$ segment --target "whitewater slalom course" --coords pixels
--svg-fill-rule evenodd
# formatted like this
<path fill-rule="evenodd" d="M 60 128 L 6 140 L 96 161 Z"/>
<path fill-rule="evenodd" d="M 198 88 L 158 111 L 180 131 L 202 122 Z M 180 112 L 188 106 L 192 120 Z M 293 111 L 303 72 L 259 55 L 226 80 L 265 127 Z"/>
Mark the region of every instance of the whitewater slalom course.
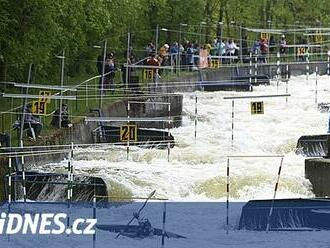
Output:
<path fill-rule="evenodd" d="M 258 233 L 237 231 L 244 201 L 254 199 L 272 199 L 276 182 L 278 189 L 276 198 L 313 197 L 310 183 L 304 177 L 304 157 L 295 154 L 296 141 L 303 134 L 326 133 L 328 114 L 319 112 L 315 103 L 315 86 L 311 74 L 308 81 L 305 76 L 294 77 L 288 82 L 290 96 L 286 99 L 282 98 L 264 99 L 264 115 L 250 115 L 250 100 L 246 99 L 235 104 L 234 112 L 235 126 L 232 126 L 232 106 L 230 101 L 226 101 L 225 97 L 241 97 L 243 92 L 194 92 L 184 94 L 184 105 L 183 126 L 170 130 L 176 139 L 176 145 L 171 151 L 169 162 L 167 151 L 132 147 L 128 162 L 125 147 L 114 147 L 108 144 L 69 147 L 66 151 L 75 154 L 60 162 L 33 166 L 29 169 L 53 173 L 66 170 L 69 161 L 68 179 L 74 179 L 75 175 L 91 175 L 101 178 L 106 183 L 108 192 L 124 193 L 134 197 L 148 195 L 153 189 L 157 189 L 157 197 L 168 198 L 167 209 L 168 223 L 172 231 L 187 236 L 187 240 L 165 240 L 169 247 L 200 247 L 206 245 L 213 247 L 229 245 L 249 247 L 263 247 L 266 236 L 268 247 L 278 247 L 278 239 L 286 240 L 286 245 L 299 246 L 303 243 L 307 245 L 317 241 L 320 247 L 325 247 L 328 241 L 323 231 L 311 233 L 308 238 L 302 233 Z M 74 248 L 78 243 L 82 247 L 102 246 L 105 242 L 119 247 L 161 246 L 161 239 L 154 238 L 136 241 L 122 237 L 116 240 L 108 231 L 97 231 L 97 237 L 94 243 L 92 238 L 86 240 L 70 235 L 65 241 L 60 238 L 47 242 L 51 248 L 53 242 L 58 243 L 65 242 Z M 96 208 L 97 217 L 104 220 L 104 224 L 119 223 L 138 208 L 135 203 L 122 206 L 116 209 L 110 207 L 108 213 L 106 209 Z M 286 94 L 286 86 L 273 80 L 269 86 L 256 86 L 252 92 L 243 95 Z M 161 226 L 162 217 L 162 204 L 151 204 L 144 214 L 155 221 L 157 227 Z M 318 102 L 327 101 L 329 93 L 327 89 L 328 76 L 323 76 L 318 78 Z M 227 158 L 236 154 L 241 157 L 230 162 L 230 175 L 227 174 Z M 283 159 L 281 178 L 278 183 L 278 168 L 280 160 L 276 156 Z M 16 236 L 10 241 L 19 245 L 21 238 Z M 15 206 L 13 202 L 14 209 L 21 211 L 28 205 Z M 46 241 L 42 239 L 36 242 L 31 236 L 31 245 Z M 94 209 L 82 207 L 82 213 Z M 73 203 L 68 211 L 74 216 L 70 209 L 75 207 Z M 293 243 L 288 243 L 288 234 Z M 225 190 L 230 183 L 230 191 Z M 228 215 L 228 227 L 225 223 Z M 226 198 L 230 207 L 226 206 Z M 178 224 L 183 222 L 186 227 Z M 113 219 L 109 216 L 118 216 Z M 65 183 L 61 187 L 66 188 Z"/>

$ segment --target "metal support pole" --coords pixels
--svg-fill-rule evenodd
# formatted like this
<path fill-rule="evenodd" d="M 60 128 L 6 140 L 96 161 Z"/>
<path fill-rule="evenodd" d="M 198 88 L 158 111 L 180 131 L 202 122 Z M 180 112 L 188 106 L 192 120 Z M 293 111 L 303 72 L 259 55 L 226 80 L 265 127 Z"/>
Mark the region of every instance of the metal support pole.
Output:
<path fill-rule="evenodd" d="M 130 60 L 130 32 L 128 32 L 127 37 L 127 47 L 126 62 L 126 66 L 125 81 L 125 85 L 127 95 L 128 93 L 128 87 L 129 77 L 129 73 L 130 67 L 128 67 L 130 63 L 129 64 Z"/>
<path fill-rule="evenodd" d="M 22 176 L 23 192 L 23 200 L 25 204 L 27 199 L 26 182 L 25 166 L 24 161 L 24 156 L 22 156 Z"/>
<path fill-rule="evenodd" d="M 71 195 L 72 195 L 71 190 L 72 184 L 71 180 L 72 182 L 72 167 L 71 169 L 72 165 L 72 150 L 71 150 L 68 155 L 68 159 L 67 172 L 68 173 L 67 178 L 67 199 L 68 207 L 70 207 Z"/>
<path fill-rule="evenodd" d="M 240 61 L 242 65 L 243 63 L 243 58 L 242 43 L 242 27 L 240 24 L 239 28 L 240 42 Z"/>
<path fill-rule="evenodd" d="M 65 57 L 65 51 L 63 48 L 61 59 L 61 86 L 63 89 L 64 83 L 64 73 Z M 59 128 L 63 127 L 62 126 L 62 103 L 63 101 L 61 97 L 59 107 L 60 110 L 59 113 Z M 60 95 L 62 98 L 63 93 L 62 89 L 61 91 L 60 90 Z"/>
<path fill-rule="evenodd" d="M 229 232 L 229 204 L 230 188 L 230 175 L 229 158 L 227 158 L 227 162 L 226 179 L 226 234 L 230 233 Z"/>
<path fill-rule="evenodd" d="M 162 223 L 162 231 L 161 246 L 163 248 L 165 247 L 165 240 L 166 232 L 165 228 L 166 224 L 166 202 L 164 202 L 163 208 Z"/>
<path fill-rule="evenodd" d="M 271 52 L 270 42 L 270 38 L 271 34 L 269 34 L 268 45 L 268 55 L 267 53 L 268 59 L 268 63 L 272 62 L 270 60 L 271 56 L 270 52 Z M 268 22 L 268 29 L 271 30 L 271 22 L 272 24 L 271 20 L 266 21 Z M 268 69 L 269 67 L 269 76 L 270 74 L 271 68 L 269 65 Z"/>
<path fill-rule="evenodd" d="M 156 34 L 155 45 L 156 55 L 158 55 L 158 50 L 159 36 L 159 24 L 157 24 L 156 27 Z"/>
<path fill-rule="evenodd" d="M 316 66 L 315 71 L 316 69 L 316 73 L 315 88 L 315 104 L 317 104 L 318 100 L 318 66 Z"/>
<path fill-rule="evenodd" d="M 195 143 L 196 145 L 197 133 L 197 107 L 198 99 L 196 94 L 195 99 L 195 131 L 194 133 Z"/>
<path fill-rule="evenodd" d="M 93 219 L 96 219 L 96 198 L 95 193 L 94 191 L 93 202 Z M 95 233 L 93 235 L 93 248 L 97 247 L 96 246 L 96 230 Z"/>
<path fill-rule="evenodd" d="M 249 67 L 249 82 L 251 86 L 252 84 L 252 52 L 250 52 L 250 56 Z"/>
<path fill-rule="evenodd" d="M 232 128 L 231 143 L 231 147 L 233 151 L 234 137 L 234 100 L 232 100 Z"/>
<path fill-rule="evenodd" d="M 85 87 L 85 105 L 87 109 L 88 107 L 88 82 L 86 82 Z"/>
<path fill-rule="evenodd" d="M 281 160 L 277 176 L 277 180 L 276 181 L 274 193 L 270 209 L 267 221 L 266 230 L 268 232 L 270 227 L 270 223 L 272 214 L 273 213 L 274 203 L 276 196 L 277 191 L 280 178 L 280 176 L 282 168 L 283 160 L 285 158 L 281 157 Z"/>
<path fill-rule="evenodd" d="M 168 162 L 170 162 L 170 134 L 171 118 L 171 104 L 168 104 Z"/>
<path fill-rule="evenodd" d="M 306 65 L 306 78 L 308 84 L 309 76 L 309 51 L 307 51 L 307 55 L 306 60 L 307 64 Z"/>
<path fill-rule="evenodd" d="M 131 124 L 130 123 L 130 119 L 129 121 L 130 115 L 130 103 L 128 100 L 127 105 L 127 125 Z M 126 148 L 127 152 L 127 160 L 129 160 L 129 156 L 130 144 L 130 136 L 128 133 L 127 144 L 127 150 Z M 128 131 L 130 131 L 129 129 Z"/>
<path fill-rule="evenodd" d="M 277 78 L 276 76 L 277 82 L 277 89 L 278 91 L 279 83 L 279 79 L 281 71 L 280 68 L 280 54 L 278 51 L 277 56 Z"/>
<path fill-rule="evenodd" d="M 254 73 L 255 77 L 255 84 L 257 84 L 257 80 L 258 68 L 258 53 L 256 52 L 258 52 L 256 49 L 255 54 L 255 69 Z"/>
<path fill-rule="evenodd" d="M 73 191 L 74 175 L 73 159 L 73 142 L 71 142 L 71 157 L 70 155 L 71 161 L 71 173 L 70 171 L 71 176 L 70 180 L 71 184 L 70 191 L 70 200 L 74 199 L 73 198 Z"/>
<path fill-rule="evenodd" d="M 12 201 L 12 193 L 11 195 L 12 189 L 12 175 L 11 177 L 12 173 L 12 158 L 10 157 L 9 156 L 8 167 L 9 174 L 8 179 L 8 205 L 9 203 L 9 206 Z"/>
<path fill-rule="evenodd" d="M 23 147 L 23 131 L 24 127 L 25 111 L 27 103 L 27 97 L 25 97 L 24 100 L 23 106 L 23 110 L 21 115 L 20 132 L 20 137 L 19 142 L 20 140 L 19 146 L 22 147 Z M 31 74 L 32 68 L 32 64 L 29 64 L 28 78 L 27 83 L 29 86 L 31 79 Z M 28 92 L 28 88 L 25 88 L 25 93 L 27 96 Z"/>
<path fill-rule="evenodd" d="M 294 60 L 296 63 L 296 57 L 297 59 L 296 54 L 296 35 L 295 28 L 297 27 L 294 27 L 293 35 L 294 35 L 293 39 L 294 47 Z"/>
<path fill-rule="evenodd" d="M 202 23 L 199 23 L 200 27 L 200 31 L 199 29 L 200 32 L 199 43 L 200 48 L 202 45 Z"/>
<path fill-rule="evenodd" d="M 180 76 L 181 66 L 181 49 L 180 49 L 182 41 L 181 42 L 182 37 L 181 39 L 182 35 L 182 25 L 180 22 L 179 26 L 180 24 L 179 31 L 179 40 L 178 51 L 177 62 L 177 66 L 179 74 Z"/>
<path fill-rule="evenodd" d="M 327 61 L 327 75 L 330 76 L 330 54 L 328 54 Z"/>
<path fill-rule="evenodd" d="M 289 74 L 289 66 L 287 63 L 286 68 L 286 73 L 287 71 L 286 76 L 286 94 L 288 94 L 288 88 Z M 288 102 L 288 98 L 286 95 L 286 105 Z"/>
<path fill-rule="evenodd" d="M 104 82 L 105 66 L 106 55 L 107 45 L 107 38 L 104 42 L 103 50 L 103 54 L 102 69 L 102 75 L 101 79 L 100 92 L 99 107 L 101 110 L 103 102 L 104 86 Z"/>
<path fill-rule="evenodd" d="M 8 167 L 9 174 L 8 181 L 8 215 L 11 211 L 11 205 L 12 199 L 16 198 L 14 194 L 14 198 L 12 198 L 12 193 L 11 195 L 12 187 L 12 175 L 11 177 L 12 171 L 12 159 L 13 158 L 9 157 L 8 165 L 9 169 Z M 8 233 L 8 243 L 10 240 L 10 236 Z"/>

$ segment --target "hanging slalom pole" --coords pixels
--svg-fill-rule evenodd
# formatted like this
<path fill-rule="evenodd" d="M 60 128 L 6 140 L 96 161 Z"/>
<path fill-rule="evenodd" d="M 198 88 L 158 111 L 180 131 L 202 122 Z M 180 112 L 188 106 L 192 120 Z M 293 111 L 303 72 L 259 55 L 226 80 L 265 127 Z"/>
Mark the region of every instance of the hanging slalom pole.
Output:
<path fill-rule="evenodd" d="M 130 111 L 130 103 L 128 100 L 127 105 L 127 125 L 131 124 L 130 123 L 130 113 L 129 115 Z M 127 142 L 127 149 L 126 147 L 127 153 L 127 162 L 129 159 L 129 154 L 130 146 L 129 148 L 130 144 L 130 138 L 128 135 Z"/>
<path fill-rule="evenodd" d="M 308 84 L 309 76 L 309 53 L 307 50 L 307 55 L 306 60 L 307 64 L 306 62 L 306 80 Z"/>
<path fill-rule="evenodd" d="M 71 163 L 70 161 L 71 166 L 69 167 L 71 167 L 70 174 L 71 178 L 70 176 L 70 200 L 74 199 L 73 198 L 73 191 L 74 175 L 73 160 L 73 141 L 71 144 L 71 153 L 70 157 Z"/>
<path fill-rule="evenodd" d="M 316 66 L 315 70 L 316 74 L 315 87 L 315 104 L 317 104 L 318 100 L 318 66 Z"/>
<path fill-rule="evenodd" d="M 12 201 L 12 193 L 11 195 L 12 189 L 11 191 L 12 187 L 12 175 L 11 177 L 12 173 L 12 159 L 13 158 L 9 157 L 8 166 L 9 175 L 8 180 L 8 201 L 9 207 Z"/>
<path fill-rule="evenodd" d="M 276 195 L 278 188 L 280 178 L 282 167 L 284 157 L 281 157 L 281 160 L 277 176 L 277 178 L 275 186 L 274 193 L 270 209 L 267 221 L 266 230 L 267 233 L 269 231 L 271 218 L 273 212 L 275 197 L 276 199 Z"/>
<path fill-rule="evenodd" d="M 170 162 L 170 147 L 171 149 L 170 144 L 170 133 L 171 117 L 171 105 L 169 102 L 168 107 L 168 138 L 167 136 L 168 140 L 167 144 L 168 148 L 168 162 Z"/>
<path fill-rule="evenodd" d="M 22 176 L 23 192 L 23 200 L 25 204 L 27 199 L 26 183 L 26 179 L 25 166 L 22 160 Z M 22 158 L 23 159 L 24 159 L 23 155 Z"/>
<path fill-rule="evenodd" d="M 229 204 L 230 188 L 230 178 L 229 163 L 229 159 L 227 156 L 227 162 L 226 179 L 227 177 L 226 182 L 226 234 L 230 233 L 229 232 Z"/>
<path fill-rule="evenodd" d="M 289 66 L 287 63 L 286 68 L 286 94 L 288 94 L 288 89 L 289 75 Z M 288 102 L 288 97 L 286 97 L 286 105 Z"/>
<path fill-rule="evenodd" d="M 276 78 L 277 82 L 277 89 L 278 91 L 279 84 L 279 80 L 281 71 L 280 66 L 280 54 L 278 51 L 277 56 L 277 74 Z"/>
<path fill-rule="evenodd" d="M 194 125 L 195 124 L 194 136 L 195 140 L 195 144 L 196 144 L 197 134 L 197 102 L 198 104 L 197 93 L 195 96 L 195 118 L 194 123 L 195 121 Z"/>
<path fill-rule="evenodd" d="M 96 198 L 95 193 L 94 191 L 93 202 L 93 219 L 96 219 Z M 96 246 L 96 230 L 93 235 L 93 248 L 97 247 Z"/>
<path fill-rule="evenodd" d="M 255 80 L 254 79 L 255 84 L 257 84 L 257 80 L 258 70 L 258 52 L 256 49 L 255 54 L 255 68 L 254 72 Z"/>
<path fill-rule="evenodd" d="M 231 130 L 232 128 L 231 132 L 232 130 L 231 139 L 231 147 L 233 151 L 234 137 L 234 100 L 232 100 L 232 126 Z"/>
<path fill-rule="evenodd" d="M 165 247 L 165 241 L 166 231 L 165 227 L 166 223 L 166 201 L 164 201 L 163 208 L 162 223 L 162 231 L 161 246 L 163 248 Z"/>

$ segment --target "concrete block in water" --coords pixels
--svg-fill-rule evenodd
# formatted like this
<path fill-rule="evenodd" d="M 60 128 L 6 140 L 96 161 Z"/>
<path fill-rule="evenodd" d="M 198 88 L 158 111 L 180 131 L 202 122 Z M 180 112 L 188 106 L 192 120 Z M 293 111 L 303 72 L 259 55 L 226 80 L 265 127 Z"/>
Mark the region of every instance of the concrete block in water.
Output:
<path fill-rule="evenodd" d="M 313 193 L 314 193 L 316 197 L 329 197 L 330 195 L 330 159 L 316 158 L 312 159 L 306 159 L 305 162 L 305 177 L 311 182 L 313 189 Z"/>

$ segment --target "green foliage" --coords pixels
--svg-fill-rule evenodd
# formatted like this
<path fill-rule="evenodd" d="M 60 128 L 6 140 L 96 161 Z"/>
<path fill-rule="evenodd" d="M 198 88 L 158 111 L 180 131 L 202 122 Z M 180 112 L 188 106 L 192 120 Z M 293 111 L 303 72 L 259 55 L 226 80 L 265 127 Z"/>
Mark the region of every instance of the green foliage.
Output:
<path fill-rule="evenodd" d="M 101 50 L 94 49 L 92 45 L 102 45 L 102 40 L 108 39 L 109 50 L 116 52 L 118 62 L 122 60 L 127 44 L 126 37 L 129 30 L 132 34 L 132 46 L 142 54 L 146 43 L 155 42 L 156 27 L 167 28 L 172 32 L 159 32 L 159 44 L 175 42 L 179 40 L 180 23 L 185 23 L 189 25 L 182 28 L 182 39 L 195 40 L 201 39 L 200 32 L 204 34 L 203 42 L 209 42 L 220 30 L 218 22 L 223 22 L 224 36 L 234 36 L 238 33 L 230 25 L 231 21 L 243 26 L 259 28 L 268 27 L 267 20 L 271 20 L 272 28 L 288 28 L 292 25 L 327 25 L 330 20 L 330 1 L 326 0 L 245 0 L 131 0 L 0 0 L 0 76 L 2 79 L 6 74 L 6 80 L 26 81 L 26 64 L 31 63 L 37 64 L 37 69 L 35 75 L 39 83 L 53 83 L 59 81 L 60 61 L 55 57 L 65 49 L 66 59 L 66 74 L 72 77 L 83 73 L 95 74 L 95 61 Z M 202 27 L 201 22 L 206 22 Z M 5 66 L 6 70 L 1 69 Z"/>

